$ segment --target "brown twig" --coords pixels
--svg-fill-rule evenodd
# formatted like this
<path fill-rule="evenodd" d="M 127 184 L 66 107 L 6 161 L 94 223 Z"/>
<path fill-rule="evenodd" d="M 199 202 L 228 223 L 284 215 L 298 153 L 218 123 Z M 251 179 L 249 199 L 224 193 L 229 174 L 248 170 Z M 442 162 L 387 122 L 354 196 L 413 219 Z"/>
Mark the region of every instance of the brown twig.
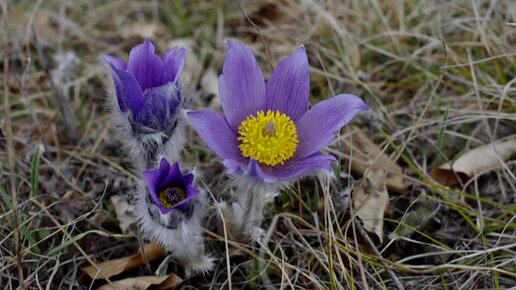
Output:
<path fill-rule="evenodd" d="M 260 37 L 262 43 L 264 47 L 268 62 L 269 66 L 272 72 L 274 66 L 273 65 L 272 59 L 268 47 L 259 27 L 253 22 L 244 10 L 239 0 L 235 0 L 239 8 L 246 19 L 253 27 L 257 32 Z"/>

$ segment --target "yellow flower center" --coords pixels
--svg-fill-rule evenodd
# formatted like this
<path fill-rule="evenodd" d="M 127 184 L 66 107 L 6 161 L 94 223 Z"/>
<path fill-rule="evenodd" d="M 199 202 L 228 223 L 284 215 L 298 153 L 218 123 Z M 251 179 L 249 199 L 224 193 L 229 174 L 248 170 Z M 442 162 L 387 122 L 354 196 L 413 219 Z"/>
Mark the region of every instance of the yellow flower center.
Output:
<path fill-rule="evenodd" d="M 159 199 L 163 207 L 168 209 L 171 208 L 177 204 L 177 203 L 186 198 L 186 194 L 185 193 L 181 188 L 176 187 L 172 187 L 164 190 L 159 193 Z"/>
<path fill-rule="evenodd" d="M 298 144 L 298 135 L 296 126 L 289 116 L 278 111 L 269 110 L 266 112 L 260 111 L 255 115 L 248 116 L 238 127 L 238 139 L 240 143 L 239 147 L 244 157 L 252 158 L 261 163 L 273 166 L 281 163 L 282 164 L 294 155 Z"/>

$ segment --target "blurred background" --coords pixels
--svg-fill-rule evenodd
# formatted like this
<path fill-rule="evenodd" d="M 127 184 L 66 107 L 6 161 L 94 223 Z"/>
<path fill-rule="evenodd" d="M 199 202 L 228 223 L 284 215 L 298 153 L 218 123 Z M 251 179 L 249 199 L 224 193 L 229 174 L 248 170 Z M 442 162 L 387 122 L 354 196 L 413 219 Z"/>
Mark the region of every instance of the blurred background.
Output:
<path fill-rule="evenodd" d="M 2 289 L 95 289 L 107 281 L 90 278 L 81 268 L 93 263 L 133 255 L 140 247 L 126 195 L 137 179 L 111 125 L 106 106 L 105 86 L 111 79 L 99 57 L 102 52 L 127 58 L 130 48 L 148 38 L 156 44 L 158 53 L 177 45 L 189 49 L 182 83 L 194 92 L 191 108 L 211 107 L 220 110 L 217 79 L 221 69 L 228 39 L 238 39 L 253 48 L 266 77 L 271 73 L 267 50 L 273 65 L 303 43 L 307 48 L 311 69 L 311 103 L 342 93 L 352 93 L 363 97 L 373 110 L 355 119 L 354 126 L 343 130 L 329 150 L 339 158 L 334 182 L 328 187 L 309 179 L 283 191 L 268 211 L 263 227 L 271 231 L 268 255 L 259 255 L 255 244 L 227 243 L 219 229 L 215 211 L 207 220 L 208 249 L 219 259 L 214 272 L 181 282 L 182 289 L 369 289 L 390 289 L 401 283 L 406 289 L 504 289 L 516 283 L 516 176 L 514 137 L 516 126 L 516 1 L 508 0 L 365 0 L 191 1 L 3 0 L 1 29 L 0 180 L 0 284 Z M 350 147 L 383 156 L 365 157 L 366 168 L 383 157 L 392 161 L 395 173 L 403 182 L 382 180 L 388 198 L 380 215 L 384 227 L 366 228 L 375 245 L 362 241 L 347 210 L 349 191 L 366 178 L 367 170 L 354 166 L 350 172 Z M 204 185 L 218 200 L 232 191 L 221 165 L 192 130 L 188 130 L 184 162 L 197 166 Z M 438 170 L 441 165 L 454 161 L 465 152 L 500 140 L 512 148 L 497 157 L 478 151 L 460 173 Z M 184 280 L 181 266 L 163 259 L 116 274 L 112 281 L 146 275 L 174 273 Z M 363 143 L 346 143 L 357 129 L 362 133 Z M 472 168 L 478 159 L 482 168 Z"/>

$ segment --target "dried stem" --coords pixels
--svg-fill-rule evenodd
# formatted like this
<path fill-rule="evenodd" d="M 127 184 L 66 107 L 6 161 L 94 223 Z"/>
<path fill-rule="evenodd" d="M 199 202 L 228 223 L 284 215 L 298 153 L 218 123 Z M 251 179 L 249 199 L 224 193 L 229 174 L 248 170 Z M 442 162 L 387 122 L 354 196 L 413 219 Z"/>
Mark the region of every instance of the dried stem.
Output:
<path fill-rule="evenodd" d="M 235 1 L 239 7 L 239 8 L 246 19 L 253 27 L 257 32 L 264 47 L 267 58 L 268 64 L 271 70 L 272 71 L 274 67 L 273 64 L 272 58 L 269 51 L 268 47 L 259 27 L 257 26 L 247 14 L 244 10 L 239 0 L 235 0 Z"/>
<path fill-rule="evenodd" d="M 268 196 L 276 190 L 273 187 L 260 184 L 250 184 L 245 182 L 236 186 L 237 194 L 235 194 L 236 202 L 233 206 L 233 221 L 235 225 L 236 236 L 240 239 L 246 239 L 250 237 L 256 239 L 260 236 L 259 229 L 260 225 L 263 219 L 263 209 L 266 203 L 267 196 Z"/>
<path fill-rule="evenodd" d="M 396 288 L 400 290 L 404 290 L 405 289 L 396 275 L 383 261 L 384 259 L 383 257 L 376 247 L 374 243 L 364 229 L 360 223 L 354 217 L 353 220 L 353 224 L 358 233 L 367 243 L 369 247 L 373 252 L 375 256 L 379 258 L 378 260 L 384 267 L 389 275 L 396 286 Z"/>

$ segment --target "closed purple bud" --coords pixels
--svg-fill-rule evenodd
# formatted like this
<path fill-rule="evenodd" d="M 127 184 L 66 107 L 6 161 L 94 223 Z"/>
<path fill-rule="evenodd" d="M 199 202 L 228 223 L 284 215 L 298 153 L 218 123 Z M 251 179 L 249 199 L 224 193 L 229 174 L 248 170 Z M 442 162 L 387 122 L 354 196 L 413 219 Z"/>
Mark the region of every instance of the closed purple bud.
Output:
<path fill-rule="evenodd" d="M 155 47 L 149 39 L 131 49 L 127 63 L 122 59 L 109 55 L 102 55 L 103 60 L 108 64 L 112 78 L 113 90 L 110 90 L 110 106 L 113 112 L 115 126 L 121 134 L 121 139 L 137 168 L 142 170 L 157 167 L 159 161 L 158 156 L 166 156 L 172 160 L 177 160 L 183 147 L 183 137 L 182 130 L 184 126 L 184 114 L 182 110 L 188 99 L 188 94 L 180 86 L 179 81 L 180 75 L 185 63 L 186 52 L 185 48 L 173 48 L 161 55 L 155 54 Z"/>
<path fill-rule="evenodd" d="M 173 129 L 174 119 L 181 102 L 181 94 L 178 85 L 178 81 L 185 62 L 186 52 L 185 48 L 173 48 L 160 56 L 155 54 L 155 47 L 150 40 L 146 40 L 132 49 L 127 63 L 116 57 L 108 55 L 103 55 L 103 59 L 110 65 L 119 108 L 123 112 L 131 112 L 130 116 L 133 127 L 139 134 L 146 129 L 167 133 Z"/>

